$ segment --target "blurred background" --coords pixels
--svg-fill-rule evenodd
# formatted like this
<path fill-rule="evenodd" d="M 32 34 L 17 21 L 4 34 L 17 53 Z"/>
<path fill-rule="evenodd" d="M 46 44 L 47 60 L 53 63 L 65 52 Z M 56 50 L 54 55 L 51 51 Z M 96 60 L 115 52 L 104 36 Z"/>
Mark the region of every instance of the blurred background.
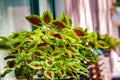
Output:
<path fill-rule="evenodd" d="M 89 33 L 90 32 L 94 31 L 100 34 L 107 34 L 115 38 L 120 38 L 120 0 L 0 0 L 0 36 L 3 35 L 7 36 L 11 34 L 13 32 L 25 30 L 27 30 L 31 31 L 35 29 L 25 20 L 25 16 L 27 16 L 31 14 L 36 14 L 41 15 L 44 10 L 50 10 L 55 18 L 60 17 L 60 16 L 64 11 L 71 19 L 73 24 L 71 25 L 77 27 L 79 26 L 83 28 L 88 28 Z M 117 47 L 113 50 L 111 50 L 107 52 L 101 52 L 100 59 L 100 63 L 98 64 L 100 75 L 102 78 L 102 80 L 120 80 L 120 48 L 118 47 Z M 5 64 L 4 57 L 6 55 L 5 52 L 1 51 L 0 52 L 0 73 L 2 73 L 4 69 L 3 68 Z M 11 74 L 6 77 L 6 78 L 0 80 L 10 80 L 11 77 L 12 79 L 13 74 Z M 108 54 L 106 57 L 105 54 Z"/>

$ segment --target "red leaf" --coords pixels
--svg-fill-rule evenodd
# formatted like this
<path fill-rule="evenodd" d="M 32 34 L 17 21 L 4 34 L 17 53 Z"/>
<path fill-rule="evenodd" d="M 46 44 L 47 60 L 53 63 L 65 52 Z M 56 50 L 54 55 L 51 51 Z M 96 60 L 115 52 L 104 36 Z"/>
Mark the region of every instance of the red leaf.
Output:
<path fill-rule="evenodd" d="M 58 56 L 58 53 L 56 53 L 52 56 Z"/>
<path fill-rule="evenodd" d="M 35 15 L 31 15 L 25 18 L 32 24 L 36 26 L 42 26 L 42 22 L 39 16 Z"/>
<path fill-rule="evenodd" d="M 77 36 L 84 36 L 84 33 L 79 30 L 75 29 L 74 32 L 75 32 Z"/>
<path fill-rule="evenodd" d="M 22 42 L 18 42 L 16 43 L 12 46 L 16 47 L 20 45 L 21 43 Z"/>
<path fill-rule="evenodd" d="M 0 45 L 0 48 L 5 49 L 9 49 L 9 47 L 4 45 Z"/>
<path fill-rule="evenodd" d="M 54 45 L 50 45 L 50 47 L 54 50 L 55 50 L 55 46 Z"/>
<path fill-rule="evenodd" d="M 25 53 L 28 54 L 29 54 L 29 50 L 25 50 Z"/>
<path fill-rule="evenodd" d="M 75 58 L 75 56 L 73 54 L 71 58 Z"/>
<path fill-rule="evenodd" d="M 7 60 L 5 59 L 12 59 L 17 57 L 14 56 L 8 56 L 3 59 Z"/>
<path fill-rule="evenodd" d="M 62 39 L 61 35 L 59 34 L 54 34 L 53 36 L 57 38 Z"/>
<path fill-rule="evenodd" d="M 67 71 L 67 75 L 72 76 L 72 73 L 68 72 Z"/>
<path fill-rule="evenodd" d="M 34 56 L 41 56 L 41 54 L 40 53 L 36 51 L 34 54 L 36 55 Z"/>
<path fill-rule="evenodd" d="M 64 13 L 63 13 L 60 19 L 60 20 L 66 24 L 66 25 L 70 26 L 70 21 L 68 16 Z"/>
<path fill-rule="evenodd" d="M 59 21 L 55 21 L 54 20 L 53 25 L 58 27 L 59 28 L 65 28 L 67 26 L 63 25 L 65 24 Z"/>
<path fill-rule="evenodd" d="M 29 65 L 32 61 L 31 60 L 27 60 L 27 62 Z"/>
<path fill-rule="evenodd" d="M 13 60 L 11 61 L 9 61 L 8 64 L 9 67 L 12 68 L 15 66 L 15 61 Z"/>
<path fill-rule="evenodd" d="M 18 50 L 16 50 L 11 53 L 13 54 L 17 54 L 18 52 Z"/>
<path fill-rule="evenodd" d="M 45 46 L 47 45 L 47 42 L 43 42 L 39 44 L 38 43 L 38 47 Z"/>
<path fill-rule="evenodd" d="M 52 14 L 48 11 L 44 11 L 43 15 L 42 16 L 43 21 L 47 24 L 51 22 L 53 19 Z"/>
<path fill-rule="evenodd" d="M 47 25 L 50 21 L 50 16 L 49 18 L 48 14 L 46 14 L 44 20 L 44 21 Z"/>
<path fill-rule="evenodd" d="M 46 71 L 47 76 L 48 74 L 52 79 L 52 73 L 50 71 Z"/>
<path fill-rule="evenodd" d="M 65 71 L 61 70 L 61 73 L 64 74 L 64 72 Z"/>
<path fill-rule="evenodd" d="M 104 47 L 105 45 L 106 44 L 99 43 L 100 45 Z"/>
<path fill-rule="evenodd" d="M 48 64 L 51 65 L 52 63 L 52 61 L 48 61 Z"/>
<path fill-rule="evenodd" d="M 40 64 L 36 64 L 33 66 L 38 67 L 40 66 Z"/>
<path fill-rule="evenodd" d="M 30 45 L 29 49 L 30 47 L 30 49 L 34 47 L 35 46 L 35 42 L 34 44 Z"/>
<path fill-rule="evenodd" d="M 88 43 L 91 47 L 95 48 L 94 44 L 90 42 Z"/>

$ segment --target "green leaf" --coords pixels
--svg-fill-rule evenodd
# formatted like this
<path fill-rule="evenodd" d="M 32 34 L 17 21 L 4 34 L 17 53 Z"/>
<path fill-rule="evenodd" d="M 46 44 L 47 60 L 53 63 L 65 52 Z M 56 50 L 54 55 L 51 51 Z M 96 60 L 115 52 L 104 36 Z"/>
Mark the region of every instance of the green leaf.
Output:
<path fill-rule="evenodd" d="M 11 49 L 11 47 L 8 43 L 8 42 L 1 40 L 0 43 L 0 50 L 6 50 Z"/>
<path fill-rule="evenodd" d="M 68 50 L 67 48 L 63 48 L 64 52 L 65 52 L 67 57 L 72 57 L 72 53 L 73 55 L 72 51 Z"/>
<path fill-rule="evenodd" d="M 69 18 L 70 26 L 72 25 L 72 20 L 70 19 Z"/>
<path fill-rule="evenodd" d="M 63 52 L 62 51 L 60 48 L 55 48 L 54 52 L 53 50 L 52 53 L 52 57 L 55 58 L 60 58 L 62 54 L 59 54 Z"/>
<path fill-rule="evenodd" d="M 8 41 L 8 38 L 4 36 L 0 36 L 0 39 L 7 41 Z"/>
<path fill-rule="evenodd" d="M 69 36 L 73 38 L 77 39 L 78 42 L 79 38 L 72 29 L 64 28 L 63 30 L 62 28 L 62 33 L 66 35 L 64 36 Z"/>
<path fill-rule="evenodd" d="M 13 55 L 9 55 L 4 58 L 5 60 L 10 59 L 15 59 L 17 57 Z"/>
<path fill-rule="evenodd" d="M 97 34 L 95 32 L 91 32 L 89 35 L 90 37 L 96 40 L 97 40 Z"/>
<path fill-rule="evenodd" d="M 77 40 L 74 38 L 67 36 L 66 35 L 66 39 L 71 43 L 75 43 Z"/>
<path fill-rule="evenodd" d="M 89 77 L 88 73 L 82 72 L 84 71 L 79 71 L 79 73 L 84 75 L 88 77 Z"/>
<path fill-rule="evenodd" d="M 53 17 L 51 13 L 49 12 L 51 11 L 44 11 L 42 15 L 42 21 L 43 19 L 44 23 L 49 24 L 53 19 Z"/>
<path fill-rule="evenodd" d="M 26 18 L 32 25 L 37 27 L 42 26 L 42 21 L 40 17 L 40 16 L 34 14 L 32 15 L 26 17 Z"/>
<path fill-rule="evenodd" d="M 14 70 L 8 69 L 7 70 L 6 69 L 4 73 L 0 75 L 0 77 L 4 77 L 4 76 Z"/>

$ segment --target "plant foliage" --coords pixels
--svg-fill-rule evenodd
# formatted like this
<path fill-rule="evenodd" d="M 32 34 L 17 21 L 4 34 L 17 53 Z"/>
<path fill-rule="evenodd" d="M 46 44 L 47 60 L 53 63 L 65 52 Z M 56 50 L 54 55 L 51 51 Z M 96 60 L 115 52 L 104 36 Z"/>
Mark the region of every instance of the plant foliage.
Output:
<path fill-rule="evenodd" d="M 53 80 L 56 78 L 62 78 L 71 77 L 77 79 L 78 79 L 80 74 L 82 74 L 86 76 L 88 76 L 88 70 L 87 68 L 91 63 L 99 61 L 97 56 L 93 54 L 92 50 L 96 50 L 100 48 L 107 48 L 106 44 L 102 41 L 97 40 L 97 34 L 94 32 L 88 33 L 87 30 L 80 27 L 77 27 L 71 28 L 71 22 L 68 16 L 64 13 L 62 15 L 59 19 L 53 20 L 52 14 L 48 11 L 45 11 L 41 17 L 37 15 L 31 15 L 26 17 L 27 21 L 29 21 L 33 26 L 37 27 L 37 29 L 33 31 L 29 31 L 15 32 L 14 33 L 7 37 L 1 36 L 0 43 L 0 49 L 3 50 L 9 50 L 9 54 L 5 57 L 5 60 L 7 60 L 7 63 L 5 67 L 5 72 L 0 76 L 4 76 L 8 73 L 14 70 L 21 71 L 23 76 L 25 76 L 28 80 L 39 72 L 43 73 L 44 78 Z"/>

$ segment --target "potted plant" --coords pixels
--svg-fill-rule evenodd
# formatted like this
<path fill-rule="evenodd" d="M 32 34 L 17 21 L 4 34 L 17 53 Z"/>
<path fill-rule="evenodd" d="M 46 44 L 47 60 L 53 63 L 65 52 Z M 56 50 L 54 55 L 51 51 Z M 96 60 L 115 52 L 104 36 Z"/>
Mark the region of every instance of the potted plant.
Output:
<path fill-rule="evenodd" d="M 0 49 L 3 50 L 8 50 L 8 55 L 4 59 L 8 62 L 7 63 L 5 67 L 5 72 L 1 75 L 2 77 L 6 75 L 8 73 L 12 71 L 16 71 L 22 74 L 19 74 L 23 76 L 28 80 L 32 80 L 34 75 L 38 73 L 40 73 L 42 78 L 47 79 L 55 80 L 53 79 L 71 78 L 79 79 L 81 75 L 88 76 L 88 67 L 91 63 L 99 61 L 98 60 L 98 56 L 94 55 L 92 50 L 97 50 L 99 47 L 104 48 L 104 42 L 100 41 L 97 40 L 97 36 L 95 32 L 89 33 L 88 34 L 87 29 L 84 29 L 80 27 L 77 27 L 71 28 L 71 21 L 68 16 L 64 13 L 63 12 L 62 16 L 58 19 L 53 20 L 52 14 L 48 11 L 44 11 L 41 17 L 37 15 L 31 15 L 26 17 L 26 18 L 33 26 L 37 27 L 37 29 L 33 31 L 29 31 L 15 32 L 9 36 L 8 37 L 2 36 L 0 38 L 1 38 L 0 43 Z"/>

